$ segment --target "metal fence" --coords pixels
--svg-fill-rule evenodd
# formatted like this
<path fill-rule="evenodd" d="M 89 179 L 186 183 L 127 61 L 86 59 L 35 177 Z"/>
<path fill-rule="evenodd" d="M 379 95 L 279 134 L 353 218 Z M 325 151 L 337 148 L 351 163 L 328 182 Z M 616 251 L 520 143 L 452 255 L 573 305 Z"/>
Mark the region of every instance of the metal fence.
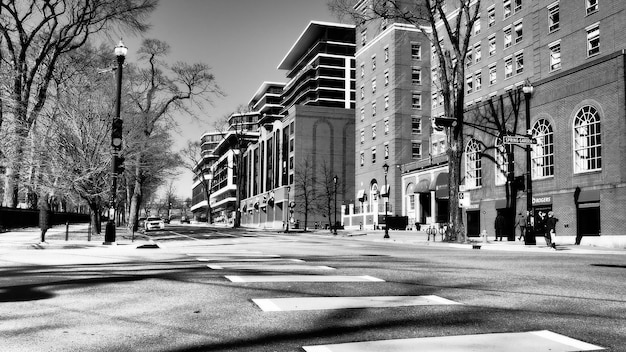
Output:
<path fill-rule="evenodd" d="M 35 227 L 39 226 L 39 210 L 0 207 L 0 230 L 5 229 Z M 65 212 L 54 212 L 50 211 L 50 226 L 71 223 L 69 224 L 79 223 L 88 223 L 90 220 L 89 214 L 84 214 Z"/>

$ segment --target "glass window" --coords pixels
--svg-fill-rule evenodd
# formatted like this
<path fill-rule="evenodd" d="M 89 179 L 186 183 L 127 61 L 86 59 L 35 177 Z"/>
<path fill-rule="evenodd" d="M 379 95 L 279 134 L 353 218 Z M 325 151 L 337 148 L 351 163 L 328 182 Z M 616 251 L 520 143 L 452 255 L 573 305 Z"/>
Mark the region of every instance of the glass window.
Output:
<path fill-rule="evenodd" d="M 384 133 L 386 136 L 389 132 L 389 119 L 385 119 L 384 122 Z"/>
<path fill-rule="evenodd" d="M 479 13 L 474 24 L 473 33 L 475 35 L 479 34 L 481 31 L 481 20 L 480 15 Z"/>
<path fill-rule="evenodd" d="M 488 50 L 489 57 L 495 55 L 496 51 L 496 39 L 495 35 L 493 35 L 488 38 L 489 45 Z"/>
<path fill-rule="evenodd" d="M 522 6 L 523 0 L 514 0 L 514 10 L 516 13 L 522 9 Z"/>
<path fill-rule="evenodd" d="M 376 163 L 376 147 L 372 147 L 371 151 L 372 155 L 372 162 L 373 164 Z"/>
<path fill-rule="evenodd" d="M 389 145 L 390 144 L 386 143 L 384 145 L 384 159 L 389 159 Z"/>
<path fill-rule="evenodd" d="M 365 156 L 364 157 L 364 152 L 360 152 L 360 165 L 361 167 L 364 166 Z"/>
<path fill-rule="evenodd" d="M 389 107 L 389 95 L 385 95 L 384 98 L 384 110 L 387 111 L 388 111 Z"/>
<path fill-rule="evenodd" d="M 598 0 L 585 0 L 586 2 L 586 11 L 587 15 L 591 14 L 597 11 L 598 9 Z"/>
<path fill-rule="evenodd" d="M 412 108 L 415 109 L 420 109 L 422 108 L 422 104 L 421 93 L 417 92 L 413 92 L 412 95 Z"/>
<path fill-rule="evenodd" d="M 372 79 L 372 84 L 371 82 L 372 88 L 372 93 L 375 93 L 376 91 L 376 79 Z"/>
<path fill-rule="evenodd" d="M 505 19 L 509 17 L 510 17 L 512 11 L 511 10 L 511 0 L 504 0 L 503 3 L 503 18 Z"/>
<path fill-rule="evenodd" d="M 589 57 L 598 54 L 600 51 L 600 32 L 599 25 L 597 24 L 587 28 L 587 53 Z"/>
<path fill-rule="evenodd" d="M 360 132 L 360 143 L 363 144 L 365 140 L 365 133 L 364 129 L 361 129 Z"/>
<path fill-rule="evenodd" d="M 411 53 L 412 59 L 419 60 L 421 60 L 421 45 L 418 43 L 411 43 Z"/>
<path fill-rule="evenodd" d="M 586 106 L 579 110 L 574 121 L 573 132 L 574 144 L 574 173 L 598 170 L 601 170 L 601 134 L 600 115 L 594 107 L 590 106 Z"/>
<path fill-rule="evenodd" d="M 415 116 L 413 117 L 412 118 L 412 134 L 419 134 L 422 132 L 421 119 L 419 116 Z"/>
<path fill-rule="evenodd" d="M 421 84 L 421 68 L 417 67 L 412 67 L 412 84 L 419 85 Z"/>
<path fill-rule="evenodd" d="M 489 67 L 489 84 L 492 85 L 496 84 L 497 82 L 497 67 L 494 65 L 493 65 Z"/>
<path fill-rule="evenodd" d="M 491 27 L 495 25 L 495 6 L 494 8 L 493 6 L 488 9 L 488 26 Z"/>
<path fill-rule="evenodd" d="M 412 159 L 421 159 L 422 151 L 421 143 L 417 141 L 412 141 Z"/>
<path fill-rule="evenodd" d="M 561 66 L 561 55 L 560 42 L 556 42 L 558 43 L 554 43 L 549 46 L 550 54 L 550 71 L 560 70 Z"/>
<path fill-rule="evenodd" d="M 522 41 L 523 39 L 523 23 L 524 22 L 520 21 L 514 24 L 515 32 L 515 43 L 518 43 Z"/>
<path fill-rule="evenodd" d="M 377 132 L 376 125 L 377 124 L 373 124 L 371 125 L 372 133 L 372 138 L 373 140 L 376 139 Z"/>
<path fill-rule="evenodd" d="M 482 86 L 482 73 L 481 71 L 477 71 L 474 75 L 474 90 L 477 91 L 481 90 Z"/>
<path fill-rule="evenodd" d="M 363 63 L 361 63 L 360 67 L 361 77 L 364 77 L 365 73 L 365 64 Z"/>
<path fill-rule="evenodd" d="M 364 28 L 361 32 L 361 46 L 365 46 L 367 43 L 367 30 L 365 29 Z"/>
<path fill-rule="evenodd" d="M 360 110 L 360 120 L 363 121 L 364 121 L 365 117 L 365 109 L 363 106 Z"/>
<path fill-rule="evenodd" d="M 548 7 L 548 18 L 549 32 L 551 32 L 555 31 L 560 28 L 559 27 L 560 22 L 559 13 L 559 4 L 558 2 Z"/>
<path fill-rule="evenodd" d="M 515 73 L 518 74 L 522 73 L 524 69 L 524 57 L 523 52 L 520 52 L 515 54 Z"/>
<path fill-rule="evenodd" d="M 372 58 L 372 71 L 376 70 L 376 55 L 373 55 Z"/>
<path fill-rule="evenodd" d="M 475 139 L 471 139 L 468 143 L 466 147 L 465 156 L 465 170 L 466 186 L 469 188 L 476 188 L 482 186 L 481 156 L 480 157 L 481 151 L 480 145 Z"/>
<path fill-rule="evenodd" d="M 364 99 L 365 95 L 365 92 L 363 84 L 360 88 L 360 93 L 361 99 Z"/>
<path fill-rule="evenodd" d="M 474 57 L 475 63 L 477 63 L 481 61 L 481 46 L 480 42 L 474 45 Z"/>
<path fill-rule="evenodd" d="M 509 26 L 503 29 L 503 31 L 504 37 L 503 35 L 504 48 L 507 48 L 511 46 L 512 44 L 512 31 L 511 26 Z"/>
<path fill-rule="evenodd" d="M 389 85 L 389 71 L 387 70 L 385 70 L 384 75 L 384 85 L 387 86 Z"/>
<path fill-rule="evenodd" d="M 504 59 L 505 78 L 505 79 L 513 76 L 513 61 L 512 57 L 508 57 Z"/>
<path fill-rule="evenodd" d="M 377 111 L 376 107 L 376 103 L 374 100 L 371 105 L 372 107 L 372 116 L 376 116 L 376 112 L 377 114 L 376 109 Z"/>
<path fill-rule="evenodd" d="M 554 136 L 552 127 L 548 121 L 544 119 L 539 119 L 534 125 L 532 131 L 532 135 L 538 143 L 531 145 L 531 176 L 533 179 L 554 176 Z"/>
<path fill-rule="evenodd" d="M 384 48 L 384 60 L 386 63 L 389 59 L 389 48 L 388 46 Z"/>
<path fill-rule="evenodd" d="M 431 99 L 432 107 L 435 108 L 437 107 L 438 103 L 438 95 L 437 91 L 433 91 L 431 94 Z"/>
<path fill-rule="evenodd" d="M 508 157 L 507 153 L 506 148 L 503 143 L 501 138 L 497 138 L 496 145 L 497 146 L 494 150 L 495 156 L 495 185 L 501 185 L 505 184 L 507 180 L 508 170 Z"/>
<path fill-rule="evenodd" d="M 473 75 L 472 77 L 471 75 L 466 77 L 466 93 L 469 94 L 473 92 Z"/>

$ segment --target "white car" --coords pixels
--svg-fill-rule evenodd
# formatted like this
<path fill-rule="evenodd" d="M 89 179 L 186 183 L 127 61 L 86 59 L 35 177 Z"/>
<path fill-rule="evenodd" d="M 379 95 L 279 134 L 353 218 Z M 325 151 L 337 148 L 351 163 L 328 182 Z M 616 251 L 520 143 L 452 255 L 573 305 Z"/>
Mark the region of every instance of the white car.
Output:
<path fill-rule="evenodd" d="M 165 228 L 165 224 L 163 219 L 159 217 L 148 217 L 145 221 L 145 229 L 146 231 L 155 230 L 161 230 Z"/>

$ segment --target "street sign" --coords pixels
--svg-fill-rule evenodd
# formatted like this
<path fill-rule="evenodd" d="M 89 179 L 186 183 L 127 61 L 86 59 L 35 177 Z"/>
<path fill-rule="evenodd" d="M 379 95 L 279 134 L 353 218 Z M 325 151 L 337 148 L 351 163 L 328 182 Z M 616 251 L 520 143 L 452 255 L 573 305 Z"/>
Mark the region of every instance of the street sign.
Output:
<path fill-rule="evenodd" d="M 535 138 L 528 137 L 526 136 L 514 136 L 506 135 L 505 137 L 504 135 L 502 140 L 504 144 L 525 144 L 527 145 L 531 144 L 535 144 L 537 143 Z"/>
<path fill-rule="evenodd" d="M 469 206 L 471 202 L 470 197 L 470 193 L 465 191 L 460 191 L 458 194 L 459 203 L 459 207 L 461 208 L 465 208 Z"/>

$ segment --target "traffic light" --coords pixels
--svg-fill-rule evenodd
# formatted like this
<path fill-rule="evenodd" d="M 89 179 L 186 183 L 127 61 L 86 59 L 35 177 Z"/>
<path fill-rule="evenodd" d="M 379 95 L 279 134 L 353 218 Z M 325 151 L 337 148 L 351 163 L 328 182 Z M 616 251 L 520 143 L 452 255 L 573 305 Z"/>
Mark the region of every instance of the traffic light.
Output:
<path fill-rule="evenodd" d="M 111 145 L 115 148 L 121 148 L 122 142 L 123 124 L 123 120 L 119 118 L 114 118 L 113 121 L 112 126 L 111 141 Z"/>
<path fill-rule="evenodd" d="M 121 174 L 125 171 L 125 167 L 124 164 L 125 158 L 120 156 L 115 156 L 114 160 L 115 164 L 115 173 L 117 174 Z"/>

